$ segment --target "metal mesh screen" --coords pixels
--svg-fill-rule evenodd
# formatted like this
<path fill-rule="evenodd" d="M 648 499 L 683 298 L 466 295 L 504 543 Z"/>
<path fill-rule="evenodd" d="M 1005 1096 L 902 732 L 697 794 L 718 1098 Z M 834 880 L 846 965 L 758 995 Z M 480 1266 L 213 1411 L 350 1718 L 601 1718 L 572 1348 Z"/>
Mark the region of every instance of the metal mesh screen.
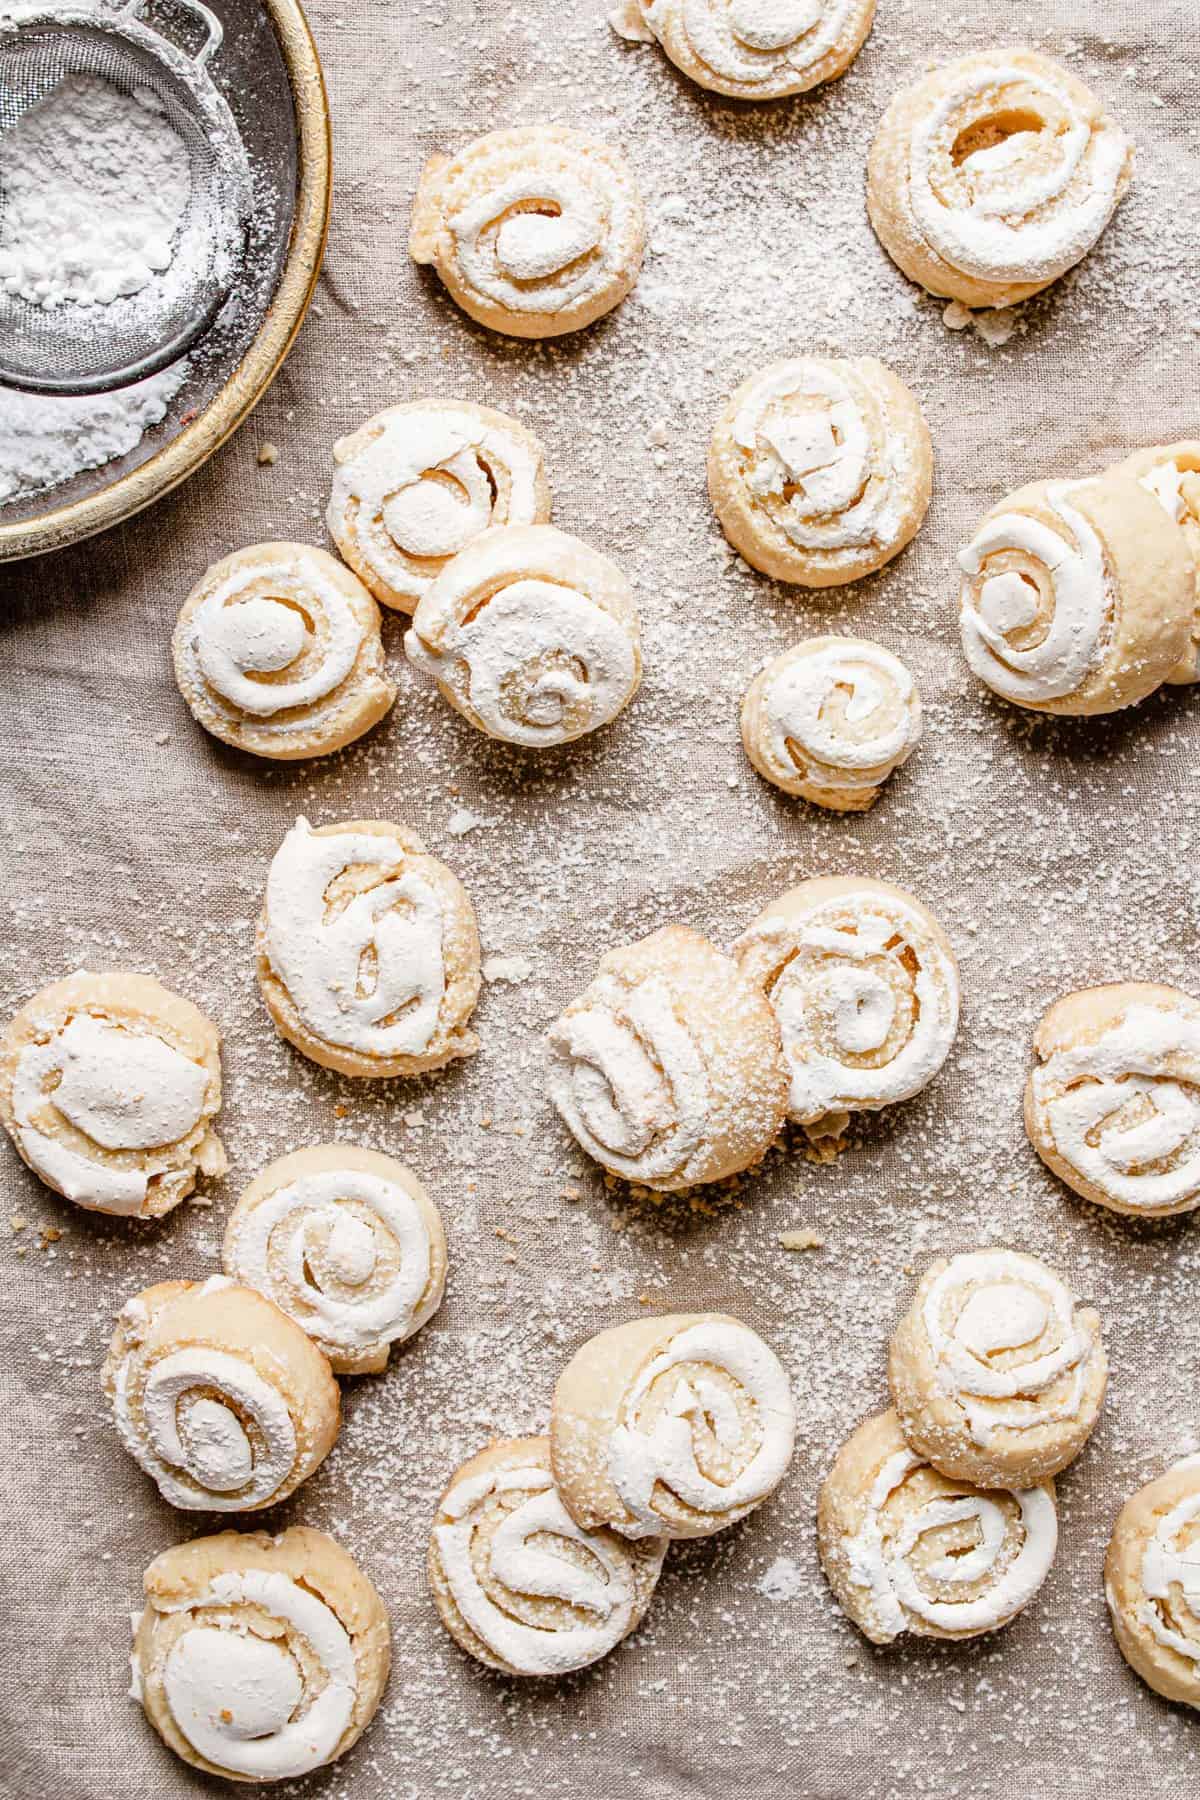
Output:
<path fill-rule="evenodd" d="M 198 84 L 208 79 L 197 71 L 193 87 L 183 71 L 113 21 L 40 21 L 0 36 L 0 133 L 8 131 L 71 76 L 94 76 L 126 95 L 149 90 L 187 149 L 192 192 L 174 238 L 172 268 L 135 294 L 103 305 L 67 302 L 47 309 L 13 293 L 0 293 L 0 380 L 45 391 L 92 391 L 112 384 L 115 373 L 130 381 L 149 375 L 178 357 L 215 316 L 237 271 L 236 249 L 247 182 L 246 163 L 231 118 L 224 131 L 215 94 L 206 106 Z M 0 174 L 0 234 L 6 201 Z"/>

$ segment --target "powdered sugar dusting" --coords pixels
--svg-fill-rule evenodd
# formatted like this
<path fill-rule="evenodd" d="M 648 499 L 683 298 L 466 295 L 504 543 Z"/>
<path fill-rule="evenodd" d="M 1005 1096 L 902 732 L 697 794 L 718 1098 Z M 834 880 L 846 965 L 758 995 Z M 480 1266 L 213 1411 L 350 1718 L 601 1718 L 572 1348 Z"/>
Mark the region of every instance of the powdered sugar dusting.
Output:
<path fill-rule="evenodd" d="M 764 1572 L 756 1585 L 758 1592 L 771 1602 L 778 1603 L 794 1600 L 804 1592 L 806 1581 L 805 1575 L 794 1560 L 782 1556 L 776 1558 Z"/>
<path fill-rule="evenodd" d="M 56 486 L 85 470 L 100 467 L 134 449 L 147 429 L 161 421 L 187 376 L 186 360 L 153 377 L 111 394 L 85 398 L 37 396 L 0 387 L 0 505 Z"/>
<path fill-rule="evenodd" d="M 1200 1271 L 1196 1221 L 1123 1223 L 1071 1198 L 1026 1145 L 1019 1113 L 1034 1026 L 1050 998 L 1074 986 L 1138 975 L 1196 990 L 1195 695 L 1183 689 L 1097 723 L 1031 718 L 990 697 L 965 670 L 955 620 L 955 554 L 991 506 L 1026 479 L 1105 468 L 1122 451 L 1195 433 L 1194 86 L 1175 50 L 1178 8 L 1085 0 L 1071 11 L 1072 49 L 1047 13 L 1011 20 L 1013 32 L 1082 73 L 1139 143 L 1134 185 L 1090 256 L 1044 297 L 1018 308 L 1007 344 L 952 331 L 875 244 L 862 203 L 864 152 L 890 95 L 932 61 L 995 44 L 993 17 L 889 1 L 850 73 L 806 99 L 753 109 L 696 94 L 655 51 L 623 48 L 595 9 L 436 0 L 342 11 L 313 8 L 339 121 L 339 212 L 318 308 L 255 422 L 281 459 L 262 470 L 244 433 L 178 496 L 98 545 L 5 574 L 9 796 L 3 822 L 8 913 L 0 960 L 5 1014 L 43 981 L 96 958 L 151 968 L 222 1024 L 228 1099 L 218 1125 L 235 1165 L 208 1212 L 187 1206 L 153 1229 L 78 1217 L 5 1156 L 6 1373 L 27 1449 L 0 1465 L 21 1530 L 12 1606 L 54 1634 L 53 1677 L 28 1660 L 32 1792 L 188 1792 L 189 1780 L 113 1697 L 122 1683 L 120 1629 L 150 1555 L 187 1529 L 149 1499 L 99 1411 L 95 1369 L 118 1306 L 152 1279 L 212 1273 L 232 1200 L 270 1158 L 310 1141 L 365 1142 L 410 1164 L 445 1214 L 451 1259 L 445 1306 L 382 1376 L 343 1382 L 346 1422 L 332 1456 L 268 1526 L 307 1522 L 333 1530 L 378 1581 L 394 1620 L 394 1670 L 381 1714 L 350 1758 L 311 1783 L 323 1800 L 476 1795 L 515 1800 L 679 1800 L 697 1793 L 1006 1800 L 1015 1790 L 1079 1800 L 1185 1784 L 1195 1762 L 1195 1719 L 1154 1699 L 1123 1666 L 1106 1622 L 1099 1564 L 1120 1501 L 1181 1453 L 1197 1422 L 1185 1339 Z M 320 764 L 265 768 L 204 738 L 173 688 L 166 652 L 174 606 L 216 554 L 259 537 L 322 540 L 333 441 L 389 402 L 439 395 L 484 399 L 528 424 L 545 443 L 557 524 L 612 556 L 633 581 L 643 625 L 645 677 L 637 698 L 603 733 L 534 758 L 478 734 L 404 666 L 401 619 L 384 621 L 401 703 L 377 733 Z M 775 893 L 819 872 L 869 874 L 907 887 L 941 918 L 962 964 L 964 1021 L 940 1078 L 917 1099 L 853 1123 L 850 1149 L 823 1165 L 797 1136 L 729 1187 L 666 1203 L 606 1182 L 561 1127 L 547 1099 L 541 1034 L 591 978 L 602 951 L 680 919 L 727 946 Z M 672 1550 L 647 1620 L 622 1650 L 567 1682 L 519 1685 L 478 1672 L 441 1631 L 423 1584 L 427 1531 L 445 1481 L 491 1435 L 544 1430 L 556 1373 L 585 1337 L 622 1319 L 696 1306 L 742 1317 L 784 1360 L 798 1411 L 797 1455 L 777 1495 L 729 1534 Z M 885 1399 L 885 1341 L 930 1259 L 990 1242 L 1038 1254 L 1102 1314 L 1114 1371 L 1096 1436 L 1058 1485 L 1063 1536 L 1040 1596 L 1000 1635 L 971 1643 L 870 1650 L 834 1610 L 817 1565 L 812 1509 L 838 1444 Z M 529 978 L 484 986 L 478 1057 L 418 1082 L 353 1085 L 308 1064 L 275 1039 L 252 983 L 253 926 L 270 857 L 300 810 L 315 821 L 399 817 L 460 875 L 478 909 L 484 953 L 527 956 Z M 936 445 L 935 499 L 922 533 L 884 573 L 820 599 L 778 587 L 730 554 L 704 493 L 706 435 L 727 394 L 755 367 L 798 354 L 880 355 L 918 394 Z M 629 301 L 578 339 L 550 346 L 507 343 L 476 329 L 403 254 L 408 202 L 425 155 L 497 126 L 553 118 L 624 143 L 650 208 L 653 252 Z M 903 657 L 927 705 L 924 743 L 866 816 L 822 816 L 760 780 L 739 749 L 737 705 L 754 668 L 799 638 L 827 630 L 869 637 Z M 796 1567 L 797 1592 L 774 1602 L 758 1586 L 780 1558 Z M 86 1572 L 87 1612 L 44 1574 L 67 1563 Z M 811 1226 L 826 1240 L 819 1254 L 789 1254 L 777 1236 Z M 66 1718 L 89 1754 L 84 1778 L 57 1728 Z M 448 822 L 465 811 L 490 825 L 453 837 Z"/>
<path fill-rule="evenodd" d="M 96 76 L 80 75 L 69 77 L 33 107 L 0 140 L 0 290 L 47 309 L 76 301 L 105 303 L 135 293 L 170 265 L 173 235 L 189 202 L 191 179 L 187 149 L 150 93 L 125 94 Z"/>

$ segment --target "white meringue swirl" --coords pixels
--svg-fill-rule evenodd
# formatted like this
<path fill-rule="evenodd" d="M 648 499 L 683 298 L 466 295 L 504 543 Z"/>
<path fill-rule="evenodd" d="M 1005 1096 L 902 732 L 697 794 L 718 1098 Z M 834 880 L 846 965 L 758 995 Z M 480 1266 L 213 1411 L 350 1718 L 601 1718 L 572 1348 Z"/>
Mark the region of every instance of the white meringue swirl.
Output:
<path fill-rule="evenodd" d="M 960 628 L 965 655 L 974 673 L 998 694 L 1017 703 L 1034 704 L 1074 694 L 1101 659 L 1111 625 L 1114 601 L 1104 548 L 1095 529 L 1069 497 L 1089 483 L 1047 483 L 1045 501 L 1062 525 L 1058 529 L 1025 511 L 1002 511 L 988 520 L 960 554 L 959 563 L 968 578 L 963 586 Z"/>
<path fill-rule="evenodd" d="M 900 530 L 903 512 L 901 490 L 910 470 L 910 455 L 902 436 L 887 429 L 886 413 L 869 394 L 866 376 L 847 365 L 807 357 L 773 365 L 749 385 L 733 423 L 733 436 L 744 457 L 742 479 L 751 498 L 795 547 L 824 552 L 892 544 Z"/>
<path fill-rule="evenodd" d="M 188 1744 L 217 1769 L 254 1781 L 294 1779 L 330 1760 L 353 1719 L 359 1679 L 353 1642 L 337 1614 L 317 1593 L 279 1571 L 249 1569 L 220 1573 L 182 1609 L 162 1615 L 172 1640 L 160 1673 L 172 1721 Z M 264 1613 L 272 1626 L 269 1636 L 260 1621 Z"/>
<path fill-rule="evenodd" d="M 411 1337 L 437 1307 L 442 1284 L 433 1280 L 433 1244 L 422 1210 L 402 1180 L 350 1164 L 302 1174 L 234 1211 L 226 1239 L 225 1258 L 228 1271 L 269 1298 L 300 1325 L 338 1366 L 340 1361 L 385 1356 L 389 1346 Z"/>
<path fill-rule="evenodd" d="M 1050 1424 L 1078 1418 L 1096 1353 L 1094 1337 L 1076 1323 L 1076 1299 L 1054 1273 L 1032 1258 L 1000 1249 L 956 1255 L 931 1283 L 920 1311 L 938 1389 L 959 1404 L 973 1440 L 984 1447 L 1001 1431 L 1039 1430 Z"/>
<path fill-rule="evenodd" d="M 843 1546 L 855 1583 L 868 1589 L 881 1640 L 888 1641 L 923 1624 L 949 1634 L 975 1634 L 999 1628 L 1033 1597 L 1048 1575 L 1057 1547 L 1057 1511 L 1049 1492 L 1042 1486 L 1019 1492 L 974 1490 L 927 1499 L 893 1532 L 886 1520 L 886 1506 L 914 1472 L 926 1466 L 914 1452 L 904 1448 L 886 1459 L 871 1485 L 859 1532 Z M 916 1555 L 927 1535 L 950 1526 L 967 1529 L 975 1543 L 932 1558 Z M 978 1594 L 959 1593 L 982 1582 L 987 1583 Z"/>
<path fill-rule="evenodd" d="M 1005 64 L 998 58 L 980 69 L 970 59 L 912 130 L 907 195 L 913 218 L 926 241 L 952 269 L 980 280 L 1049 283 L 1079 261 L 1099 238 L 1117 203 L 1129 153 L 1128 138 L 1115 124 L 1085 111 L 1065 79 L 1044 60 L 1041 69 Z M 1017 114 L 1025 123 L 961 157 L 957 147 L 967 128 L 985 124 L 992 113 L 1002 120 Z"/>
<path fill-rule="evenodd" d="M 1172 1071 L 1179 1058 L 1200 1067 L 1200 1020 L 1190 1007 L 1134 1003 L 1094 1041 L 1062 1045 L 1031 1071 L 1031 1098 L 1049 1144 L 1068 1167 L 1106 1198 L 1134 1210 L 1157 1210 L 1195 1202 L 1200 1195 L 1200 1094 L 1195 1083 Z"/>
<path fill-rule="evenodd" d="M 630 1553 L 609 1532 L 585 1532 L 565 1509 L 549 1469 L 531 1461 L 458 1478 L 441 1503 L 433 1535 L 449 1592 L 462 1619 L 491 1654 L 524 1676 L 554 1676 L 590 1665 L 608 1653 L 632 1628 L 638 1601 Z M 559 1601 L 565 1615 L 559 1623 L 526 1622 L 529 1599 Z M 564 1554 L 563 1546 L 571 1546 L 577 1554 Z"/>
<path fill-rule="evenodd" d="M 445 986 L 443 905 L 433 887 L 416 870 L 404 868 L 404 853 L 392 837 L 356 831 L 317 832 L 301 817 L 278 849 L 268 874 L 266 942 L 270 963 L 308 1030 L 325 1042 L 369 1055 L 419 1055 L 428 1048 L 437 1027 Z M 327 894 L 337 879 L 354 866 L 382 871 L 381 880 L 352 893 L 340 908 L 331 907 Z"/>
<path fill-rule="evenodd" d="M 287 1397 L 249 1359 L 209 1344 L 192 1343 L 148 1360 L 143 1341 L 148 1316 L 139 1297 L 125 1306 L 118 1322 L 126 1345 L 125 1354 L 105 1368 L 116 1422 L 124 1446 L 169 1502 L 187 1510 L 240 1511 L 260 1507 L 289 1484 L 297 1463 L 298 1433 Z M 219 1276 L 197 1292 L 204 1293 L 227 1285 Z"/>
<path fill-rule="evenodd" d="M 485 534 L 449 565 L 419 605 L 404 643 L 407 655 L 479 729 L 501 740 L 537 748 L 567 742 L 609 722 L 626 704 L 639 684 L 641 664 L 637 615 L 626 580 L 611 561 L 578 540 L 547 525 Z"/>
<path fill-rule="evenodd" d="M 794 1408 L 787 1375 L 775 1354 L 756 1333 L 733 1320 L 714 1318 L 688 1326 L 646 1364 L 622 1397 L 617 1424 L 609 1441 L 608 1464 L 611 1482 L 631 1517 L 618 1528 L 633 1538 L 662 1532 L 671 1507 L 708 1516 L 712 1529 L 756 1505 L 776 1488 L 791 1459 L 794 1439 Z"/>

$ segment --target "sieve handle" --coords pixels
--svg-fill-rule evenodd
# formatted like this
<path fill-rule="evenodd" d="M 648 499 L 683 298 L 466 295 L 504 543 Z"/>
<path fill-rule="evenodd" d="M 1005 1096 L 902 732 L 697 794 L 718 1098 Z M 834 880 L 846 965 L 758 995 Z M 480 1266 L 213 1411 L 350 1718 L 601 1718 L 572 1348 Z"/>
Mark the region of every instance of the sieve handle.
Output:
<path fill-rule="evenodd" d="M 207 35 L 205 43 L 192 59 L 197 67 L 202 69 L 221 46 L 224 34 L 221 22 L 201 0 L 172 0 L 203 23 Z M 128 0 L 120 9 L 123 15 L 135 18 L 148 0 Z"/>

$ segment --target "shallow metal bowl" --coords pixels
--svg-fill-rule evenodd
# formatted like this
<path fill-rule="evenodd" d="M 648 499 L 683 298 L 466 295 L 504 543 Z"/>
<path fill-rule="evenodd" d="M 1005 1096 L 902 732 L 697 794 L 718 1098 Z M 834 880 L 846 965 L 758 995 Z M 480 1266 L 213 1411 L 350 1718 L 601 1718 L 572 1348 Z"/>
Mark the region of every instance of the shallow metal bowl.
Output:
<path fill-rule="evenodd" d="M 190 361 L 187 378 L 161 424 L 150 428 L 129 454 L 47 491 L 0 506 L 0 563 L 60 548 L 115 525 L 155 501 L 194 473 L 239 426 L 270 384 L 286 356 L 311 300 L 324 252 L 331 192 L 331 154 L 328 104 L 318 56 L 302 10 L 295 0 L 208 0 L 225 27 L 225 44 L 209 70 L 232 110 L 249 154 L 256 181 L 255 221 L 246 278 Z"/>

